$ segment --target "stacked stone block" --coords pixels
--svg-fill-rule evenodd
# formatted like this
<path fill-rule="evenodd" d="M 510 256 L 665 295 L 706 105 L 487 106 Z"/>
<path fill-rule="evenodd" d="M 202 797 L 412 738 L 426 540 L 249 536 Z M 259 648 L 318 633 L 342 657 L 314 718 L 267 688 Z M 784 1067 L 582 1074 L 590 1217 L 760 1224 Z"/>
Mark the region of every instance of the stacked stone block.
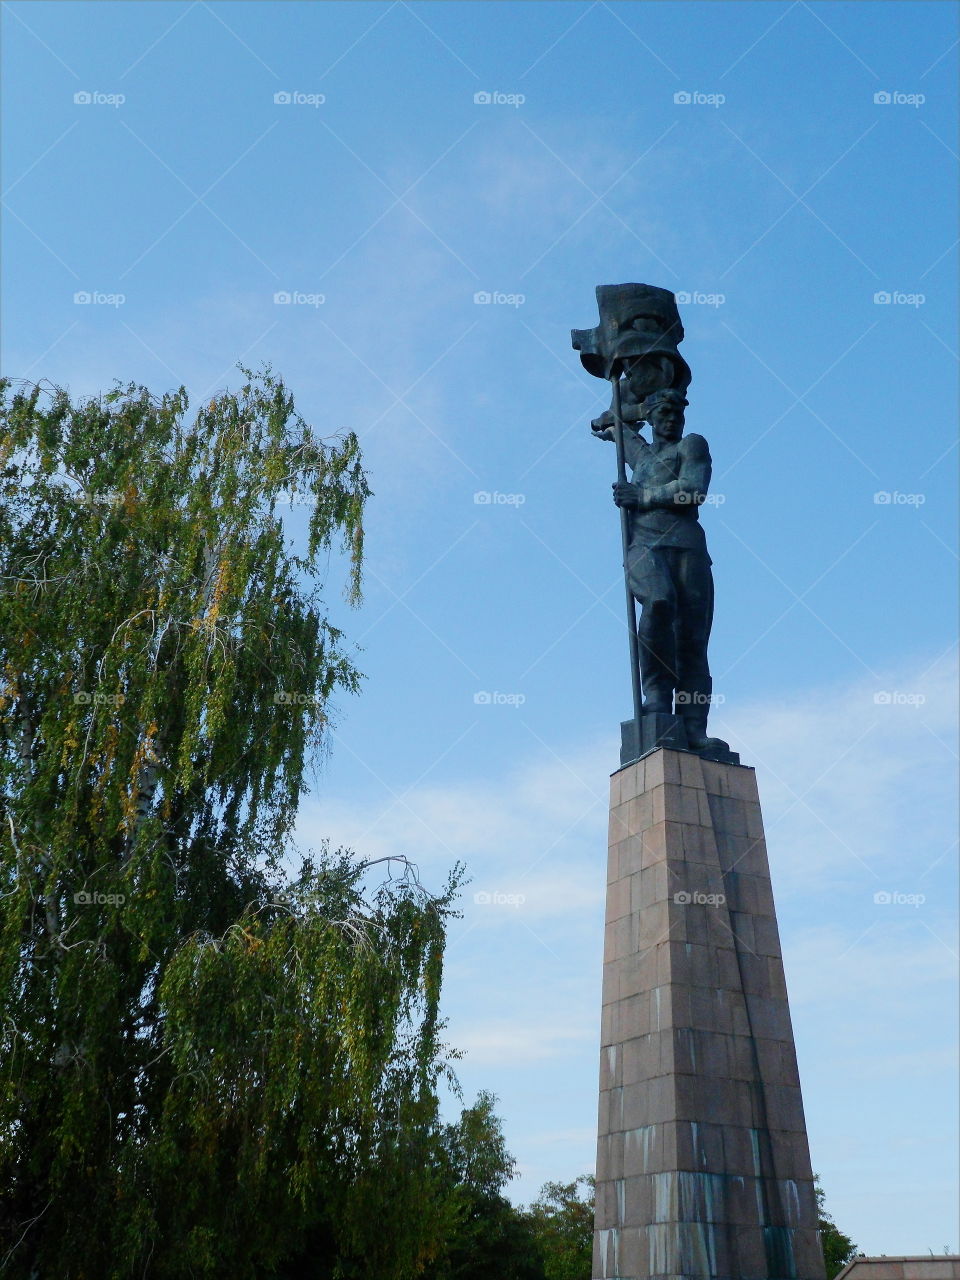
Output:
<path fill-rule="evenodd" d="M 594 1278 L 631 1280 L 823 1280 L 815 1198 L 775 912 L 754 771 L 742 766 L 709 761 L 684 751 L 659 749 L 612 777 L 603 999 Z"/>

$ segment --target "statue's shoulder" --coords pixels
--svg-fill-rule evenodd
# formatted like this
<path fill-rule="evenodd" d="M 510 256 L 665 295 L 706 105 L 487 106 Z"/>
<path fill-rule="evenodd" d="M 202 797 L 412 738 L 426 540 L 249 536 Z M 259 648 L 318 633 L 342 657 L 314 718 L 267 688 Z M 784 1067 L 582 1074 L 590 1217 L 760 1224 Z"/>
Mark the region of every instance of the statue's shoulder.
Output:
<path fill-rule="evenodd" d="M 709 447 L 706 438 L 696 433 L 691 433 L 683 435 L 678 446 L 679 450 L 690 456 L 703 457 L 709 457 Z"/>

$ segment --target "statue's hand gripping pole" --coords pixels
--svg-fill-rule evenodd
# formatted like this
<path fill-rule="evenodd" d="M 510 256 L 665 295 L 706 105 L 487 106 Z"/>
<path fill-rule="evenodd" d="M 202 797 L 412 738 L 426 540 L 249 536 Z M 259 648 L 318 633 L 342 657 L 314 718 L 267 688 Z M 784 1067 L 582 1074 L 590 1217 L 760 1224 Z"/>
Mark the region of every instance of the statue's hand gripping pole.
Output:
<path fill-rule="evenodd" d="M 639 742 L 640 719 L 642 712 L 642 701 L 636 604 L 629 582 L 628 553 L 630 542 L 630 514 L 626 507 L 620 506 L 620 512 L 624 577 L 626 591 L 627 623 L 629 639 L 634 718 L 637 738 Z M 622 416 L 620 376 L 617 371 L 610 374 L 613 395 L 612 402 L 614 421 L 613 427 L 616 450 L 618 484 L 627 483 L 624 435 Z"/>

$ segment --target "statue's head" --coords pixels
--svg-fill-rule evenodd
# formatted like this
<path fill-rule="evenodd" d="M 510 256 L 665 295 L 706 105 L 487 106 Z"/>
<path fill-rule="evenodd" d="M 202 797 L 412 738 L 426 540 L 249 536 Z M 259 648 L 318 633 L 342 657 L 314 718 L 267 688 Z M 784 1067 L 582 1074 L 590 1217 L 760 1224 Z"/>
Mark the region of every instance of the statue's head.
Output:
<path fill-rule="evenodd" d="M 682 391 L 672 388 L 665 388 L 654 392 L 643 401 L 641 409 L 644 420 L 649 422 L 654 435 L 665 441 L 679 440 L 683 432 L 685 420 L 684 410 L 688 403 Z"/>

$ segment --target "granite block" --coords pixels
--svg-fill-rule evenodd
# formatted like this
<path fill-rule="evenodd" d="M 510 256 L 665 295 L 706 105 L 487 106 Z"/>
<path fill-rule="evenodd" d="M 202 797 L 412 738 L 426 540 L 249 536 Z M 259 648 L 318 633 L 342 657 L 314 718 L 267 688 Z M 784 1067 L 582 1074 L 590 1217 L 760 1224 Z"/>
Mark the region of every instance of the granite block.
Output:
<path fill-rule="evenodd" d="M 606 919 L 608 923 L 614 921 L 631 912 L 631 878 L 627 876 L 614 881 L 608 884 L 606 902 Z"/>
<path fill-rule="evenodd" d="M 664 814 L 669 816 L 671 820 L 683 824 L 699 824 L 698 788 L 680 785 L 665 784 L 663 791 Z"/>
<path fill-rule="evenodd" d="M 705 789 L 703 763 L 698 756 L 688 753 L 681 753 L 678 760 L 681 785 L 701 789 Z"/>
<path fill-rule="evenodd" d="M 732 871 L 769 878 L 769 868 L 765 841 L 747 836 L 737 836 L 724 832 L 722 839 L 721 865 L 725 873 Z"/>
<path fill-rule="evenodd" d="M 596 1189 L 595 1210 L 595 1230 L 601 1230 L 619 1225 L 618 1206 L 616 1183 L 610 1180 L 599 1181 Z"/>
<path fill-rule="evenodd" d="M 624 1206 L 623 1222 L 625 1226 L 637 1228 L 642 1227 L 649 1223 L 653 1212 L 654 1202 L 653 1184 L 650 1175 L 642 1174 L 624 1179 Z"/>
<path fill-rule="evenodd" d="M 736 992 L 741 991 L 740 970 L 737 953 L 732 945 L 725 945 L 721 947 L 715 947 L 717 986 L 722 989 L 726 989 Z M 733 935 L 728 931 L 726 936 L 733 943 Z"/>
<path fill-rule="evenodd" d="M 661 1172 L 673 1166 L 672 1150 L 664 1140 L 668 1124 L 650 1124 L 626 1131 L 624 1135 L 624 1177 L 633 1177 Z"/>
<path fill-rule="evenodd" d="M 670 895 L 669 876 L 666 862 L 658 862 L 642 870 L 639 877 L 640 905 L 641 909 L 650 906 L 655 903 L 666 901 Z"/>
<path fill-rule="evenodd" d="M 767 989 L 772 996 L 787 999 L 787 992 L 782 961 L 777 957 L 764 957 L 767 968 Z"/>
<path fill-rule="evenodd" d="M 645 766 L 645 785 L 647 789 L 652 790 L 666 783 L 680 783 L 680 753 L 669 750 L 663 750 L 654 753 L 643 762 Z"/>
<path fill-rule="evenodd" d="M 730 912 L 730 927 L 738 946 L 749 953 L 759 954 L 756 939 L 755 918 L 747 913 L 739 912 Z"/>
<path fill-rule="evenodd" d="M 662 1033 L 655 1032 L 628 1041 L 622 1046 L 623 1066 L 623 1079 L 625 1086 L 651 1080 L 664 1074 L 661 1062 L 661 1043 L 669 1038 Z"/>
<path fill-rule="evenodd" d="M 755 943 L 753 949 L 758 955 L 780 958 L 782 954 L 777 923 L 774 916 L 759 916 L 754 919 L 754 929 Z"/>
<path fill-rule="evenodd" d="M 610 1045 L 603 1048 L 601 1054 L 600 1087 L 602 1091 L 623 1085 L 623 1062 L 622 1045 Z"/>
<path fill-rule="evenodd" d="M 624 1133 L 621 1131 L 601 1134 L 598 1139 L 597 1168 L 596 1177 L 598 1185 L 616 1179 L 622 1178 L 624 1173 Z"/>
<path fill-rule="evenodd" d="M 627 838 L 633 833 L 628 819 L 629 815 L 629 804 L 622 804 L 610 810 L 608 825 L 608 847 Z"/>
<path fill-rule="evenodd" d="M 668 898 L 636 911 L 638 947 L 647 950 L 672 937 L 677 936 L 674 932 L 674 915 Z"/>
<path fill-rule="evenodd" d="M 650 866 L 667 859 L 668 855 L 668 834 L 665 823 L 661 822 L 643 832 L 641 840 L 640 857 L 640 865 L 637 870 L 645 869 Z"/>
<path fill-rule="evenodd" d="M 675 1106 L 675 1077 L 658 1076 L 644 1081 L 642 1085 L 624 1089 L 623 1112 L 623 1121 L 619 1127 L 628 1130 L 661 1123 L 676 1117 Z"/>
<path fill-rule="evenodd" d="M 633 798 L 624 806 L 631 835 L 641 833 L 658 821 L 664 821 L 662 814 L 657 820 L 654 816 L 657 810 L 657 803 L 655 797 L 660 796 L 659 792 L 645 792 Z"/>

